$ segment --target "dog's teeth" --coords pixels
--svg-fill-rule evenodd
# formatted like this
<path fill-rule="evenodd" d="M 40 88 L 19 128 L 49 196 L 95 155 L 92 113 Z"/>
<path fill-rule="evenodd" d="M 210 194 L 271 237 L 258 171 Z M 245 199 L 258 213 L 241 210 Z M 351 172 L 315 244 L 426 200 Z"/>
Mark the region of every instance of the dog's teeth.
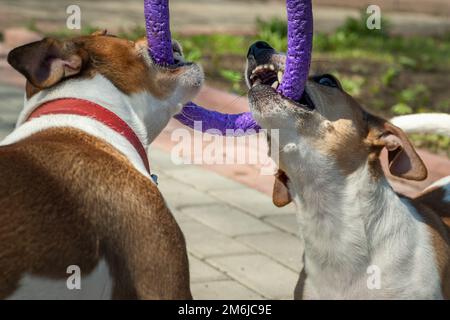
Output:
<path fill-rule="evenodd" d="M 277 89 L 278 89 L 279 83 L 280 82 L 276 81 L 272 84 L 272 88 Z"/>
<path fill-rule="evenodd" d="M 278 71 L 277 75 L 278 81 L 279 82 L 281 83 L 283 78 L 283 72 L 282 71 Z"/>
<path fill-rule="evenodd" d="M 270 64 L 269 67 L 270 70 L 274 71 L 275 70 L 275 66 L 272 64 Z"/>

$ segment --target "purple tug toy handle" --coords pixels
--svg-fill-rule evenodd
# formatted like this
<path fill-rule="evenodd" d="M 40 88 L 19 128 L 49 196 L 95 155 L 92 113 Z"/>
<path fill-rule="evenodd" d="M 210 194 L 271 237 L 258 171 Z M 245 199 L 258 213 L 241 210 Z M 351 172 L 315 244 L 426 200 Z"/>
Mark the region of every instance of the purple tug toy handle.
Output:
<path fill-rule="evenodd" d="M 308 78 L 311 60 L 313 33 L 313 24 L 312 5 L 311 0 L 287 0 L 288 30 L 288 48 L 285 71 L 283 76 L 283 80 L 279 88 L 279 92 L 286 97 L 292 100 L 299 101 L 305 88 L 306 82 Z"/>
<path fill-rule="evenodd" d="M 224 114 L 216 111 L 208 110 L 191 102 L 184 106 L 180 114 L 175 115 L 176 119 L 188 127 L 194 128 L 194 122 L 202 121 L 202 131 L 205 132 L 213 129 L 219 131 L 221 135 L 234 136 L 240 136 L 248 134 L 253 134 L 259 132 L 260 127 L 253 118 L 252 114 L 250 112 L 246 112 L 238 114 Z"/>
<path fill-rule="evenodd" d="M 146 25 L 147 37 L 149 52 L 155 63 L 165 65 L 163 64 L 170 65 L 174 64 L 174 61 L 170 28 L 170 17 L 168 0 L 144 0 L 144 10 Z"/>
<path fill-rule="evenodd" d="M 279 92 L 289 99 L 299 100 L 304 90 L 308 75 L 311 58 L 313 30 L 312 7 L 311 0 L 286 0 L 288 16 L 288 49 L 285 74 Z M 168 0 L 144 0 L 144 8 L 149 52 L 155 63 L 169 65 L 174 63 L 171 40 Z M 250 112 L 238 114 L 225 114 L 203 108 L 191 102 L 187 104 L 175 118 L 182 123 L 194 129 L 195 121 L 202 121 L 202 132 L 212 129 L 220 131 L 222 135 L 226 135 L 228 130 L 235 131 L 237 135 L 241 135 L 251 128 L 258 133 L 260 127 L 253 118 Z"/>

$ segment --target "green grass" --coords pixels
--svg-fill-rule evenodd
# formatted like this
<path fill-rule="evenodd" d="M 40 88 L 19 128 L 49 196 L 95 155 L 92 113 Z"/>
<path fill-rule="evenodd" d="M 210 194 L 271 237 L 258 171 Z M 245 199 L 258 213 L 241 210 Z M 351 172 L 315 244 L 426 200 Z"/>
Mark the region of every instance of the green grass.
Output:
<path fill-rule="evenodd" d="M 382 28 L 379 30 L 370 30 L 366 28 L 366 15 L 362 13 L 360 19 L 350 18 L 339 28 L 333 34 L 316 33 L 314 37 L 313 51 L 315 54 L 320 53 L 331 53 L 336 54 L 340 57 L 346 57 L 350 58 L 361 57 L 365 58 L 370 57 L 382 61 L 388 60 L 396 63 L 403 67 L 418 70 L 434 71 L 437 68 L 450 67 L 450 34 L 439 38 L 418 36 L 412 37 L 394 36 L 389 34 L 389 22 L 385 20 L 382 21 Z M 270 43 L 279 50 L 285 51 L 287 47 L 286 26 L 285 22 L 276 19 L 266 22 L 259 21 L 258 24 L 260 31 L 258 38 L 266 41 Z"/>

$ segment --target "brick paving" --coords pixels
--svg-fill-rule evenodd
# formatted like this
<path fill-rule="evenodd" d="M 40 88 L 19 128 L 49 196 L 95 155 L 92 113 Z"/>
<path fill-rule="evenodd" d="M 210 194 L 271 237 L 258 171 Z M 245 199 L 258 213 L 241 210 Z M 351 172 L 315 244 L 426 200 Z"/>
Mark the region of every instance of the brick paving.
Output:
<path fill-rule="evenodd" d="M 185 235 L 190 259 L 192 291 L 195 298 L 221 299 L 291 299 L 301 265 L 300 259 L 302 247 L 294 229 L 284 225 L 275 218 L 285 220 L 288 216 L 291 223 L 296 220 L 294 209 L 291 205 L 282 210 L 275 208 L 269 196 L 228 178 L 221 176 L 214 172 L 194 165 L 173 165 L 169 153 L 152 146 L 150 153 L 150 159 L 153 171 L 159 175 L 160 188 Z"/>

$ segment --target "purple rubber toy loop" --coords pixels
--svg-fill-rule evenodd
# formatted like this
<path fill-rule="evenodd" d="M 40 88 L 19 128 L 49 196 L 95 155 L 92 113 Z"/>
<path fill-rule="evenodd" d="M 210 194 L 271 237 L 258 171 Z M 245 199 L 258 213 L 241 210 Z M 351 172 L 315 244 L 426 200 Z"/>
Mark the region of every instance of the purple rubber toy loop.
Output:
<path fill-rule="evenodd" d="M 311 58 L 313 35 L 313 26 L 312 5 L 311 0 L 287 0 L 288 30 L 288 48 L 285 71 L 283 76 L 283 80 L 278 91 L 284 96 L 292 100 L 299 101 L 303 93 L 309 73 Z"/>
<path fill-rule="evenodd" d="M 312 0 L 287 0 L 288 28 L 288 49 L 285 72 L 279 91 L 284 96 L 293 100 L 300 100 L 307 80 L 311 59 L 313 33 Z M 171 39 L 169 9 L 168 0 L 144 0 L 144 8 L 149 52 L 155 63 L 170 65 L 174 63 Z M 225 114 L 203 108 L 193 103 L 188 103 L 183 109 L 181 113 L 175 116 L 178 121 L 192 128 L 196 121 L 202 121 L 202 131 L 215 129 L 225 136 L 228 130 L 243 132 L 252 129 L 257 132 L 260 128 L 253 118 L 250 112 L 238 114 Z"/>
<path fill-rule="evenodd" d="M 144 10 L 146 26 L 148 46 L 150 55 L 153 59 L 155 63 L 165 65 L 163 64 L 171 65 L 174 63 L 171 34 L 170 29 L 170 17 L 168 0 L 144 0 Z"/>

